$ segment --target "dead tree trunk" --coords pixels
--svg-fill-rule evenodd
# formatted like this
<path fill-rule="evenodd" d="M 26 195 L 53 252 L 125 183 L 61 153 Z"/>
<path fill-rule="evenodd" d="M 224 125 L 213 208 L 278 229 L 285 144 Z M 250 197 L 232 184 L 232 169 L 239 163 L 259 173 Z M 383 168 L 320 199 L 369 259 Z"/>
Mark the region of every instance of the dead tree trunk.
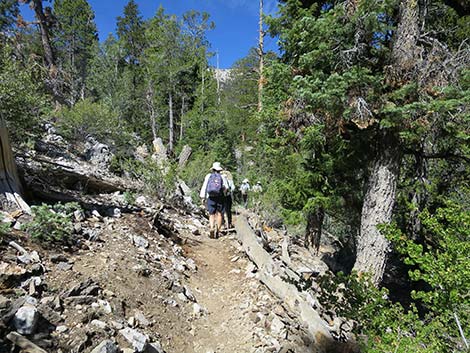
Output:
<path fill-rule="evenodd" d="M 259 43 L 258 47 L 259 65 L 259 70 L 258 93 L 258 112 L 261 112 L 263 107 L 262 100 L 262 95 L 264 83 L 264 78 L 263 74 L 264 66 L 264 36 L 265 34 L 263 30 L 263 0 L 260 0 L 259 26 Z"/>
<path fill-rule="evenodd" d="M 10 211 L 20 209 L 30 214 L 30 208 L 22 198 L 23 192 L 19 178 L 8 135 L 8 132 L 3 119 L 0 119 L 0 194 L 1 210 Z"/>
<path fill-rule="evenodd" d="M 44 51 L 44 55 L 46 66 L 50 69 L 54 67 L 55 63 L 54 56 L 50 39 L 49 30 L 47 23 L 48 22 L 44 13 L 42 4 L 42 0 L 33 0 L 32 3 L 35 14 L 39 24 L 41 34 L 41 38 Z"/>

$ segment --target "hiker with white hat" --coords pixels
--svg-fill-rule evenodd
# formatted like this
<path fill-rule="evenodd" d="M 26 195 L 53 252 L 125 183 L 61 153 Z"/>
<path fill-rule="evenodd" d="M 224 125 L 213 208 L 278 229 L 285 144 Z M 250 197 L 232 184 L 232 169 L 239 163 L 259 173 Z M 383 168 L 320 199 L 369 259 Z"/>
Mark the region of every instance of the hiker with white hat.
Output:
<path fill-rule="evenodd" d="M 250 187 L 249 180 L 245 178 L 242 182 L 242 183 L 239 189 L 241 193 L 243 202 L 245 208 L 247 208 L 248 202 L 248 192 L 250 191 Z"/>
<path fill-rule="evenodd" d="M 261 193 L 263 191 L 262 186 L 260 181 L 257 181 L 257 182 L 253 187 L 252 191 L 255 193 Z"/>
<path fill-rule="evenodd" d="M 211 168 L 211 173 L 207 174 L 200 191 L 200 197 L 206 205 L 209 215 L 210 232 L 209 233 L 209 238 L 218 238 L 222 225 L 222 218 L 224 213 L 225 199 L 225 191 L 229 188 L 227 180 L 220 172 L 223 170 L 219 162 L 214 162 Z"/>

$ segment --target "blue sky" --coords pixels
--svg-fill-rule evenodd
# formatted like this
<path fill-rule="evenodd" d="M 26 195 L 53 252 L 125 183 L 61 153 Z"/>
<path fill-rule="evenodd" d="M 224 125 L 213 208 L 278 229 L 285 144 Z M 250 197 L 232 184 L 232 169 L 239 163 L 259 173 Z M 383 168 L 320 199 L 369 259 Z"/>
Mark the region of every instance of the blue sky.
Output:
<path fill-rule="evenodd" d="M 237 60 L 245 56 L 250 48 L 257 45 L 258 35 L 258 24 L 259 2 L 255 0 L 166 0 L 162 1 L 146 0 L 136 0 L 142 15 L 146 19 L 152 17 L 161 4 L 164 8 L 166 13 L 180 16 L 185 12 L 191 9 L 208 12 L 211 16 L 211 20 L 215 22 L 216 28 L 208 33 L 212 52 L 219 51 L 219 68 L 229 68 Z M 109 33 L 114 33 L 116 26 L 116 17 L 122 15 L 123 9 L 128 0 L 88 0 L 95 13 L 95 19 L 101 40 L 105 39 Z M 277 0 L 264 0 L 265 13 L 275 13 Z M 276 40 L 265 36 L 265 50 L 276 50 Z M 31 11 L 23 4 L 22 13 L 27 19 L 32 17 Z M 216 56 L 210 60 L 212 65 L 216 66 Z"/>

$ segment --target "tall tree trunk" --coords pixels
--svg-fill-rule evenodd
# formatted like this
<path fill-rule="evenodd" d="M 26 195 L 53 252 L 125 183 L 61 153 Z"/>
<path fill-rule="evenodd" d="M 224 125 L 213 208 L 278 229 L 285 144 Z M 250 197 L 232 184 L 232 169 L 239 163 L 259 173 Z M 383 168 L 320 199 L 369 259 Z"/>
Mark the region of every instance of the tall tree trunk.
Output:
<path fill-rule="evenodd" d="M 384 132 L 380 138 L 380 149 L 373 163 L 362 208 L 360 232 L 357 242 L 357 256 L 354 268 L 359 274 L 364 273 L 370 273 L 373 282 L 378 285 L 382 279 L 390 249 L 390 243 L 377 228 L 378 225 L 389 223 L 392 218 L 392 213 L 395 202 L 397 184 L 401 160 L 401 155 L 398 143 L 398 137 L 392 132 Z"/>
<path fill-rule="evenodd" d="M 201 113 L 205 112 L 204 111 L 204 94 L 205 76 L 205 70 L 203 67 L 202 71 L 201 86 L 201 103 L 200 107 L 201 109 Z"/>
<path fill-rule="evenodd" d="M 146 101 L 147 107 L 150 115 L 150 119 L 152 134 L 153 140 L 154 142 L 157 138 L 157 131 L 156 114 L 154 106 L 154 93 L 152 83 L 153 82 L 149 81 L 147 91 L 146 97 Z"/>
<path fill-rule="evenodd" d="M 185 104 L 185 97 L 183 94 L 182 99 L 182 101 L 180 117 L 180 132 L 179 141 L 181 141 L 183 140 L 184 124 Z"/>
<path fill-rule="evenodd" d="M 377 285 L 381 282 L 390 250 L 390 245 L 387 239 L 377 229 L 377 225 L 389 223 L 392 219 L 392 213 L 395 202 L 397 184 L 401 160 L 401 153 L 399 145 L 399 138 L 392 128 L 380 133 L 379 144 L 379 151 L 374 161 L 363 203 L 360 232 L 357 242 L 357 252 L 356 261 L 353 269 L 360 273 L 370 272 L 372 281 Z M 391 56 L 391 64 L 386 71 L 386 80 L 392 87 L 397 88 L 413 80 L 416 75 L 416 68 L 419 63 L 420 49 L 417 45 L 419 34 L 419 12 L 418 1 L 412 0 L 402 0 L 400 4 L 399 20 L 394 39 Z"/>
<path fill-rule="evenodd" d="M 51 44 L 48 26 L 46 17 L 45 17 L 42 4 L 42 0 L 33 0 L 32 2 L 34 11 L 39 24 L 41 34 L 41 38 L 44 51 L 46 65 L 49 69 L 53 69 L 55 64 L 55 60 Z"/>
<path fill-rule="evenodd" d="M 219 106 L 221 101 L 220 92 L 220 80 L 219 63 L 219 54 L 217 49 L 216 54 L 216 65 L 217 71 L 215 77 L 216 77 L 217 89 L 217 102 Z"/>
<path fill-rule="evenodd" d="M 8 135 L 8 132 L 3 119 L 0 119 L 0 194 L 1 210 L 10 211 L 20 209 L 30 214 L 30 209 L 22 197 L 23 192 L 19 178 Z"/>
<path fill-rule="evenodd" d="M 409 201 L 413 207 L 409 214 L 409 218 L 407 226 L 407 230 L 413 240 L 419 240 L 422 226 L 419 216 L 425 205 L 427 197 L 426 184 L 428 183 L 427 174 L 428 169 L 427 165 L 427 161 L 424 157 L 424 145 L 419 152 L 414 155 L 415 163 L 413 169 L 415 173 L 413 189 L 410 196 Z"/>
<path fill-rule="evenodd" d="M 169 141 L 168 148 L 170 155 L 173 151 L 174 131 L 174 124 L 173 105 L 173 98 L 171 90 L 170 89 L 169 96 Z"/>
<path fill-rule="evenodd" d="M 263 108 L 262 99 L 262 95 L 264 83 L 264 78 L 263 74 L 264 66 L 264 36 L 265 34 L 263 30 L 263 0 L 260 0 L 259 27 L 259 42 L 258 46 L 259 66 L 258 94 L 258 112 L 261 112 Z"/>

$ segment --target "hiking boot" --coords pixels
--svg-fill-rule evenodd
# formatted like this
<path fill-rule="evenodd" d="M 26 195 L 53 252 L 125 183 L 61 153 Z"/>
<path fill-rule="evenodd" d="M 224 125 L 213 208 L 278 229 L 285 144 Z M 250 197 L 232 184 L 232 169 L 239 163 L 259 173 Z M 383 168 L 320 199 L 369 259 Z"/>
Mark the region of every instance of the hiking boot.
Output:
<path fill-rule="evenodd" d="M 210 239 L 214 238 L 215 234 L 215 233 L 214 229 L 210 229 L 209 236 L 209 238 L 212 238 Z"/>

